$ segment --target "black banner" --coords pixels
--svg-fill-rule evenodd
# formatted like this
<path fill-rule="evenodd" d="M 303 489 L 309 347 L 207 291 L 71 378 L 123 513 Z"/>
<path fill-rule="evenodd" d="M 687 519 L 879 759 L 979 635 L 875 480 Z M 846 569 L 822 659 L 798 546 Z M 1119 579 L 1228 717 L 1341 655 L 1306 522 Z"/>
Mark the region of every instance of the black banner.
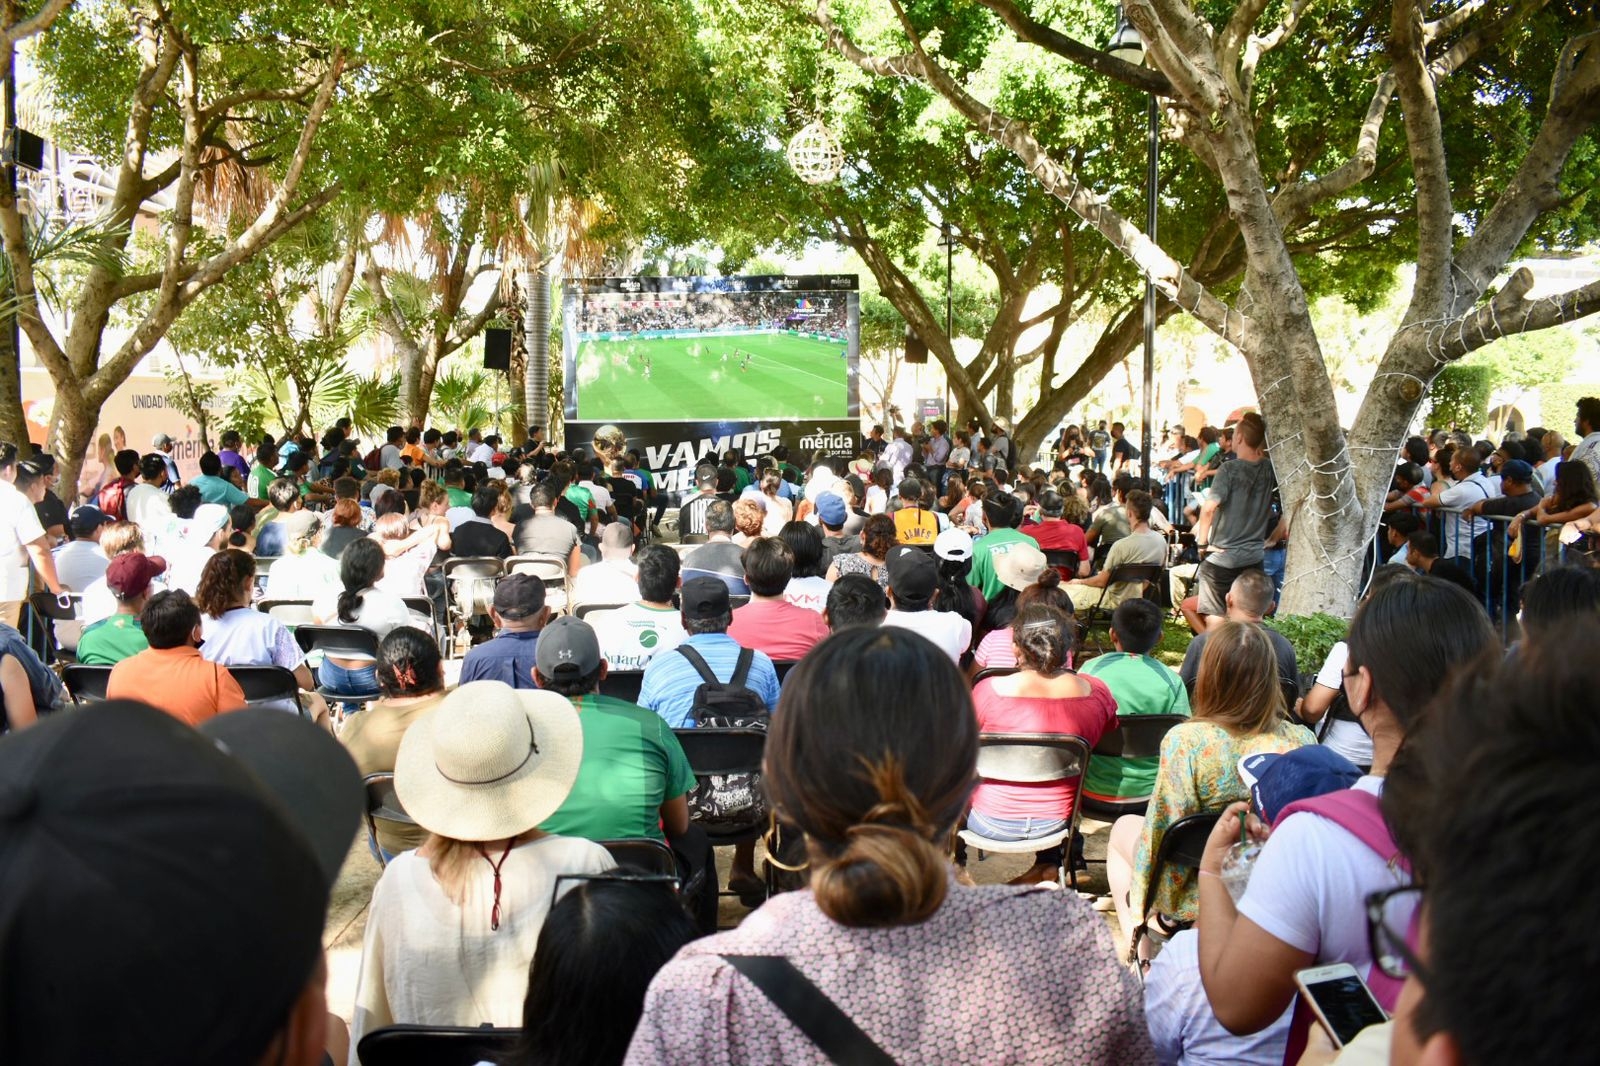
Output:
<path fill-rule="evenodd" d="M 862 438 L 856 419 L 819 421 L 679 422 L 630 423 L 624 426 L 586 422 L 570 422 L 565 425 L 565 450 L 581 448 L 591 456 L 615 454 L 616 440 L 615 431 L 620 430 L 627 442 L 623 450 L 638 450 L 641 469 L 649 469 L 659 489 L 676 498 L 693 491 L 694 471 L 702 460 L 714 463 L 730 448 L 742 451 L 747 461 L 770 453 L 781 444 L 789 449 L 789 462 L 804 470 L 814 461 L 827 460 L 837 474 L 861 450 Z"/>

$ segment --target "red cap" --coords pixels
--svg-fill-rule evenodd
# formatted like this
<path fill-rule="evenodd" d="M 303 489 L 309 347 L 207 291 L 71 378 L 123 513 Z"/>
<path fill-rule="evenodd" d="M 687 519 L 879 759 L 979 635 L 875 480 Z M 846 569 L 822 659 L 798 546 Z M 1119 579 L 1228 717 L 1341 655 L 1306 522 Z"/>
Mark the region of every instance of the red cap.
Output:
<path fill-rule="evenodd" d="M 160 556 L 147 556 L 143 553 L 135 551 L 119 555 L 110 562 L 105 577 L 107 585 L 113 593 L 122 599 L 132 599 L 144 594 L 148 590 L 151 578 L 166 572 L 168 563 Z"/>

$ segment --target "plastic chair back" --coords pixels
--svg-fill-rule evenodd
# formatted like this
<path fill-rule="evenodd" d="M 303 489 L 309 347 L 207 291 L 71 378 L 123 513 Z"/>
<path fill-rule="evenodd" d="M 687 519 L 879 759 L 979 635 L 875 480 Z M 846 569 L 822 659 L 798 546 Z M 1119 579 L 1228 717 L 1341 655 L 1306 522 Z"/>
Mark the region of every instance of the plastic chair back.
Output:
<path fill-rule="evenodd" d="M 573 612 L 578 619 L 585 619 L 591 614 L 598 612 L 621 609 L 627 604 L 595 603 L 584 603 L 576 606 Z"/>
<path fill-rule="evenodd" d="M 702 728 L 674 729 L 691 769 L 698 777 L 760 772 L 767 734 L 766 730 L 751 728 Z"/>
<path fill-rule="evenodd" d="M 76 703 L 96 702 L 105 700 L 110 675 L 113 666 L 74 664 L 64 667 L 62 674 L 63 683 Z"/>
<path fill-rule="evenodd" d="M 256 609 L 271 616 L 287 627 L 293 629 L 303 625 L 316 625 L 312 612 L 312 600 L 282 599 L 280 600 L 261 600 L 256 605 Z"/>
<path fill-rule="evenodd" d="M 294 635 L 302 650 L 308 654 L 316 649 L 325 655 L 365 657 L 377 658 L 379 642 L 376 633 L 358 626 L 331 625 L 303 625 L 296 628 Z"/>
<path fill-rule="evenodd" d="M 414 826 L 414 821 L 405 811 L 398 797 L 394 784 L 394 773 L 389 771 L 369 774 L 364 777 L 366 796 L 365 820 L 372 852 L 382 860 L 382 852 L 378 846 L 377 825 L 378 820 Z"/>
<path fill-rule="evenodd" d="M 625 838 L 598 842 L 609 852 L 619 867 L 632 867 L 651 874 L 677 877 L 679 873 L 675 856 L 666 843 L 650 838 Z"/>
<path fill-rule="evenodd" d="M 362 1066 L 474 1066 L 481 1062 L 511 1062 L 523 1034 L 522 1029 L 498 1028 L 435 1027 L 412 1025 L 394 1025 L 367 1032 L 357 1046 L 358 1059 Z"/>
<path fill-rule="evenodd" d="M 303 713 L 299 686 L 292 672 L 283 667 L 275 665 L 260 666 L 230 666 L 229 671 L 244 692 L 248 706 L 288 704 Z"/>
<path fill-rule="evenodd" d="M 990 780 L 1020 783 L 1044 783 L 1070 780 L 1081 776 L 1088 764 L 1090 752 L 1087 740 L 1074 735 L 1039 733 L 980 733 L 977 767 L 980 777 Z"/>
<path fill-rule="evenodd" d="M 975 687 L 978 682 L 988 678 L 1011 675 L 1017 673 L 1019 668 L 1014 666 L 1012 667 L 986 667 L 979 670 L 972 678 L 972 683 Z"/>
<path fill-rule="evenodd" d="M 632 703 L 637 703 L 642 683 L 643 671 L 611 671 L 599 682 L 599 692 L 604 695 Z"/>
<path fill-rule="evenodd" d="M 1174 726 L 1189 720 L 1185 715 L 1126 715 L 1119 717 L 1117 727 L 1104 734 L 1093 750 L 1093 756 L 1108 756 L 1130 758 L 1159 757 L 1162 740 Z"/>

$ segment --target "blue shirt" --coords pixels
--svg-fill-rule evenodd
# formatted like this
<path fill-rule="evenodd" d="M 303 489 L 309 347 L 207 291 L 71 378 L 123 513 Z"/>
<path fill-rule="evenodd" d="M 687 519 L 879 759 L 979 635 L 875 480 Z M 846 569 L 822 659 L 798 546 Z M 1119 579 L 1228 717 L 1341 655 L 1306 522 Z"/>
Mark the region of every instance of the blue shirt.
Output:
<path fill-rule="evenodd" d="M 705 682 L 686 657 L 674 652 L 665 652 L 652 658 L 645 668 L 638 703 L 655 711 L 673 728 L 693 727 L 694 723 L 690 720 L 696 691 Z M 685 642 L 702 657 L 715 677 L 725 683 L 731 681 L 741 649 L 739 644 L 723 632 L 690 636 Z M 756 651 L 745 684 L 761 697 L 770 712 L 776 708 L 780 691 L 779 682 L 771 660 L 766 654 Z"/>
<path fill-rule="evenodd" d="M 492 640 L 472 648 L 465 657 L 460 677 L 460 684 L 478 680 L 497 680 L 519 689 L 536 689 L 533 674 L 538 631 L 501 631 Z"/>
<path fill-rule="evenodd" d="M 189 483 L 199 489 L 203 502 L 223 505 L 230 508 L 247 502 L 248 498 L 245 493 L 224 478 L 200 474 Z"/>
<path fill-rule="evenodd" d="M 65 704 L 67 700 L 65 690 L 58 678 L 36 655 L 20 632 L 7 624 L 0 623 L 0 658 L 8 656 L 15 658 L 26 673 L 36 711 L 43 713 Z M 0 727 L 5 724 L 4 708 L 0 705 Z"/>

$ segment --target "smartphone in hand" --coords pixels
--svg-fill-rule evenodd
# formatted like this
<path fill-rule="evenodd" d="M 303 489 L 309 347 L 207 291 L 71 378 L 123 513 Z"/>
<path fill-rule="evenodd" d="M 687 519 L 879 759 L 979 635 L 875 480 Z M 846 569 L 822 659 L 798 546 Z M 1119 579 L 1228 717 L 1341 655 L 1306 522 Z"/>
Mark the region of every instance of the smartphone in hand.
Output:
<path fill-rule="evenodd" d="M 1385 1023 L 1388 1017 L 1354 967 L 1346 963 L 1297 970 L 1295 980 L 1299 991 L 1337 1047 L 1343 1048 L 1368 1026 Z"/>

